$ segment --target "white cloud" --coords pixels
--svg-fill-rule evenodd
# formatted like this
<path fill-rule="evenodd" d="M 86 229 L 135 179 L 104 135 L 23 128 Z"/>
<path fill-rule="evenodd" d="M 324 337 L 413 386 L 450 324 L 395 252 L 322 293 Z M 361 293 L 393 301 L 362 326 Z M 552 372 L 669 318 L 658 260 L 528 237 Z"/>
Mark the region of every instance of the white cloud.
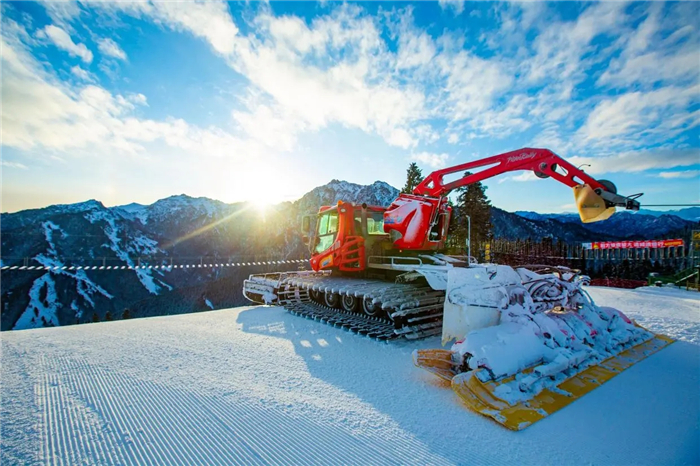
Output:
<path fill-rule="evenodd" d="M 98 41 L 98 48 L 103 55 L 104 55 L 122 60 L 126 60 L 127 58 L 126 54 L 119 46 L 116 42 L 109 38 L 105 38 Z"/>
<path fill-rule="evenodd" d="M 29 168 L 25 165 L 20 163 L 7 161 L 2 161 L 1 164 L 3 167 L 14 168 L 25 170 Z"/>
<path fill-rule="evenodd" d="M 535 140 L 562 141 L 569 145 L 567 133 L 573 132 L 590 109 L 590 103 L 577 93 L 586 88 L 580 84 L 588 77 L 593 68 L 606 60 L 615 50 L 603 47 L 600 37 L 615 37 L 629 19 L 625 13 L 625 5 L 617 2 L 599 2 L 586 7 L 573 19 L 560 19 L 553 4 L 523 2 L 497 6 L 496 11 L 501 20 L 500 30 L 484 39 L 496 56 L 511 53 L 512 59 L 503 61 L 501 67 L 506 74 L 515 78 L 511 86 L 506 88 L 511 102 L 507 105 L 490 105 L 487 112 L 479 112 L 483 122 L 476 127 L 484 126 L 486 136 L 500 135 L 505 130 L 508 135 L 521 133 L 533 126 L 544 125 L 543 133 L 535 137 Z M 557 145 L 558 151 L 563 146 Z"/>
<path fill-rule="evenodd" d="M 514 175 L 503 177 L 499 177 L 498 183 L 501 184 L 508 181 L 525 182 L 533 181 L 538 179 L 532 171 L 524 171 L 518 175 Z"/>
<path fill-rule="evenodd" d="M 107 2 L 90 5 L 97 6 L 108 11 L 121 11 L 139 17 L 144 16 L 152 18 L 155 22 L 165 25 L 175 30 L 189 32 L 198 37 L 205 39 L 213 48 L 216 52 L 222 55 L 230 55 L 236 47 L 238 29 L 232 19 L 226 2 L 196 2 L 192 1 L 172 2 L 155 1 L 153 2 Z"/>
<path fill-rule="evenodd" d="M 37 33 L 37 37 L 42 38 L 48 38 L 55 45 L 59 48 L 67 52 L 72 56 L 80 57 L 84 63 L 90 63 L 93 57 L 92 53 L 84 44 L 80 43 L 78 44 L 74 43 L 69 34 L 64 30 L 54 25 L 48 25 Z"/>
<path fill-rule="evenodd" d="M 157 4 L 152 6 L 110 5 L 111 8 L 122 8 L 128 13 L 150 16 L 174 29 L 183 29 L 208 40 L 214 49 L 227 57 L 231 66 L 251 81 L 252 89 L 264 92 L 275 104 L 268 107 L 277 114 L 255 114 L 260 109 L 253 107 L 253 114 L 247 116 L 237 113 L 237 121 L 250 129 L 249 121 L 262 117 L 269 123 L 274 119 L 279 126 L 282 117 L 295 121 L 283 125 L 287 131 L 318 130 L 332 123 L 339 123 L 344 126 L 378 134 L 391 144 L 406 148 L 416 146 L 416 136 L 411 132 L 410 123 L 424 116 L 424 95 L 408 86 L 399 86 L 390 79 L 377 79 L 388 65 L 379 30 L 372 18 L 362 17 L 360 8 L 346 5 L 337 8 L 329 15 L 316 18 L 310 26 L 296 17 L 274 17 L 264 11 L 254 19 L 255 29 L 249 36 L 241 37 L 226 8 L 208 4 L 195 13 L 174 4 Z M 334 54 L 338 55 L 340 50 L 351 51 L 338 59 L 327 59 Z M 287 143 L 296 139 L 296 135 L 291 133 L 282 138 Z"/>
<path fill-rule="evenodd" d="M 232 67 L 250 80 L 252 90 L 261 91 L 272 99 L 275 116 L 301 120 L 302 125 L 285 125 L 290 130 L 301 127 L 308 131 L 317 131 L 334 123 L 380 135 L 388 144 L 410 149 L 421 143 L 430 143 L 440 136 L 435 130 L 426 131 L 428 118 L 442 118 L 480 129 L 482 133 L 503 135 L 531 124 L 504 105 L 487 113 L 493 102 L 512 86 L 513 77 L 497 59 L 486 60 L 462 49 L 460 35 L 448 33 L 437 40 L 415 27 L 410 8 L 372 18 L 359 6 L 346 4 L 333 9 L 329 14 L 318 16 L 309 23 L 295 16 L 274 16 L 263 6 L 251 22 L 253 27 L 247 36 L 240 35 L 228 11 L 212 8 L 200 13 L 207 21 L 183 20 L 181 10 L 161 10 L 159 5 L 110 4 L 109 8 L 116 8 L 131 14 L 149 16 L 158 22 L 177 30 L 186 30 L 209 41 L 213 48 L 225 56 Z M 399 43 L 397 53 L 392 52 L 382 37 L 382 20 L 394 32 Z M 208 22 L 217 22 L 220 33 L 210 34 Z"/>
<path fill-rule="evenodd" d="M 436 53 L 436 48 L 433 40 L 424 32 L 417 33 L 411 28 L 406 28 L 399 37 L 397 61 L 397 67 L 400 69 L 409 69 L 424 66 L 430 63 Z"/>
<path fill-rule="evenodd" d="M 633 150 L 665 143 L 700 124 L 700 112 L 695 108 L 700 101 L 700 69 L 697 51 L 700 44 L 700 33 L 689 24 L 689 18 L 697 15 L 697 5 L 650 2 L 630 10 L 623 4 L 609 2 L 590 5 L 574 22 L 556 21 L 539 25 L 543 32 L 535 41 L 537 54 L 531 59 L 526 59 L 522 68 L 531 83 L 547 83 L 535 96 L 536 102 L 529 110 L 529 115 L 544 126 L 540 134 L 534 138 L 533 145 L 547 146 L 562 152 L 586 151 L 595 154 L 614 148 L 621 150 Z M 594 90 L 593 98 L 583 94 L 588 85 L 579 84 L 583 79 L 597 76 L 596 65 L 604 64 L 609 59 L 609 65 L 603 68 L 594 86 L 612 88 L 615 92 Z M 607 41 L 595 40 L 604 36 Z"/>
<path fill-rule="evenodd" d="M 409 131 L 403 128 L 394 128 L 383 132 L 382 136 L 387 143 L 393 146 L 399 147 L 405 149 L 407 149 L 415 146 L 417 143 L 416 141 Z"/>
<path fill-rule="evenodd" d="M 583 57 L 596 49 L 593 40 L 600 35 L 612 32 L 624 22 L 625 17 L 624 12 L 625 4 L 616 2 L 600 2 L 587 7 L 574 21 L 547 21 L 545 26 L 536 37 L 533 44 L 535 54 L 522 63 L 522 68 L 528 81 L 534 83 L 548 80 L 563 83 L 569 80 L 577 82 L 583 79 L 586 75 L 585 71 L 586 67 L 582 65 Z M 599 60 L 605 57 L 602 53 L 598 53 L 591 57 Z"/>
<path fill-rule="evenodd" d="M 683 178 L 681 179 L 695 178 L 700 179 L 700 170 L 685 170 L 683 171 L 661 172 L 658 175 L 658 176 L 665 179 L 674 179 Z"/>
<path fill-rule="evenodd" d="M 524 171 L 524 172 L 511 178 L 513 181 L 524 182 L 529 181 L 533 181 L 538 179 L 535 174 L 531 171 Z"/>
<path fill-rule="evenodd" d="M 479 113 L 469 120 L 469 125 L 476 129 L 483 135 L 487 135 L 497 138 L 504 138 L 512 134 L 521 132 L 529 128 L 534 122 L 530 109 L 534 107 L 535 103 L 535 98 L 530 97 L 523 95 L 516 95 L 501 105 L 490 105 L 490 108 Z"/>
<path fill-rule="evenodd" d="M 200 128 L 179 119 L 153 120 L 136 118 L 132 115 L 136 105 L 147 105 L 146 97 L 141 94 L 118 95 L 93 84 L 76 88 L 58 81 L 45 71 L 18 39 L 5 31 L 2 38 L 3 100 L 2 124 L 3 132 L 3 146 L 26 150 L 41 150 L 48 157 L 56 157 L 51 152 L 79 156 L 122 154 L 146 154 L 146 145 L 157 142 L 190 154 L 238 159 L 241 166 L 245 166 L 247 157 L 253 158 L 264 153 L 255 141 L 237 138 L 216 127 Z"/>
<path fill-rule="evenodd" d="M 329 38 L 322 29 L 314 29 L 310 30 L 302 19 L 295 16 L 283 16 L 274 19 L 266 14 L 256 20 L 257 22 L 265 24 L 268 29 L 269 33 L 274 39 L 279 48 L 288 50 L 292 55 L 297 54 L 305 54 L 311 52 L 324 52 Z"/>
<path fill-rule="evenodd" d="M 304 128 L 304 122 L 278 115 L 281 113 L 268 106 L 263 105 L 259 105 L 247 112 L 237 111 L 233 111 L 233 118 L 238 124 L 245 135 L 258 141 L 267 146 L 279 148 L 280 150 L 289 151 L 293 149 L 297 141 L 296 134 Z"/>
<path fill-rule="evenodd" d="M 453 10 L 456 15 L 460 15 L 464 10 L 464 6 L 465 0 L 439 0 L 440 7 L 444 10 Z"/>
<path fill-rule="evenodd" d="M 689 112 L 689 107 L 700 102 L 700 84 L 687 88 L 667 87 L 647 92 L 630 92 L 611 99 L 605 99 L 598 104 L 589 115 L 585 123 L 578 131 L 578 135 L 584 143 L 595 142 L 608 145 L 612 144 L 639 143 L 641 139 L 648 144 L 650 140 L 666 139 L 700 124 L 700 111 Z"/>
<path fill-rule="evenodd" d="M 422 92 L 409 86 L 397 84 L 389 71 L 391 58 L 386 52 L 374 19 L 362 16 L 360 8 L 345 5 L 334 10 L 330 15 L 316 18 L 310 26 L 297 19 L 279 18 L 264 14 L 256 18 L 257 35 L 241 42 L 230 62 L 234 68 L 249 78 L 255 87 L 273 99 L 278 115 L 303 123 L 287 126 L 296 129 L 318 130 L 334 123 L 380 135 L 390 144 L 405 148 L 414 147 L 417 142 L 417 134 L 413 124 L 426 115 L 424 106 L 425 98 Z M 350 51 L 339 58 L 341 50 Z"/>
<path fill-rule="evenodd" d="M 445 83 L 447 111 L 451 120 L 464 120 L 473 118 L 492 107 L 495 99 L 511 87 L 513 80 L 512 75 L 506 72 L 498 62 L 483 59 L 466 51 L 460 51 L 456 53 L 442 52 L 434 61 L 434 66 L 438 67 L 447 79 Z"/>
<path fill-rule="evenodd" d="M 449 155 L 444 153 L 439 154 L 424 152 L 411 155 L 411 160 L 417 161 L 422 163 L 432 168 L 440 168 L 445 167 L 447 162 L 449 158 Z"/>
<path fill-rule="evenodd" d="M 153 4 L 157 16 L 163 20 L 178 25 L 183 28 L 191 31 L 196 35 L 207 39 L 215 50 L 222 54 L 231 54 L 234 50 L 238 29 L 232 20 L 228 8 L 228 4 L 223 2 L 200 2 L 194 3 L 172 2 L 158 2 Z"/>
<path fill-rule="evenodd" d="M 440 140 L 441 134 L 431 125 L 427 123 L 415 123 L 411 128 L 411 135 L 415 137 L 422 142 L 426 144 L 431 144 L 436 142 Z"/>
<path fill-rule="evenodd" d="M 146 18 L 164 26 L 206 40 L 214 51 L 249 82 L 243 107 L 230 112 L 237 131 L 235 137 L 216 128 L 195 128 L 181 120 L 143 121 L 133 117 L 134 105 L 147 105 L 144 95 L 114 95 L 100 88 L 68 89 L 45 77 L 42 92 L 62 94 L 67 100 L 42 97 L 42 102 L 51 102 L 68 113 L 88 114 L 101 105 L 99 116 L 84 121 L 85 127 L 100 124 L 115 142 L 131 148 L 156 139 L 193 148 L 209 137 L 251 150 L 293 151 L 302 132 L 320 131 L 334 124 L 382 137 L 387 144 L 417 152 L 429 164 L 445 164 L 429 145 L 443 137 L 450 144 L 473 138 L 525 138 L 564 154 L 585 150 L 603 172 L 613 162 L 633 172 L 635 157 L 650 166 L 640 148 L 665 144 L 669 152 L 674 146 L 667 141 L 700 124 L 700 89 L 697 85 L 697 33 L 679 11 L 686 6 L 669 6 L 672 13 L 667 19 L 665 6 L 645 5 L 635 8 L 612 1 L 583 6 L 575 19 L 555 19 L 544 2 L 493 7 L 501 31 L 482 37 L 479 47 L 466 42 L 463 31 L 441 31 L 439 37 L 416 25 L 411 6 L 372 16 L 353 3 L 338 5 L 308 21 L 292 15 L 274 16 L 270 7 L 257 4 L 246 17 L 246 26 L 241 33 L 225 3 L 106 3 L 99 8 Z M 117 58 L 127 59 L 117 44 L 107 38 L 98 44 L 101 52 Z M 462 13 L 464 2 L 442 2 L 441 7 Z M 26 144 L 45 144 L 30 132 L 21 139 Z M 608 155 L 613 149 L 638 156 L 628 158 Z M 586 91 L 598 86 L 607 88 L 590 99 Z M 532 129 L 540 130 L 533 139 L 524 131 Z M 85 80 L 79 66 L 71 72 Z M 497 53 L 483 54 L 482 45 Z M 53 118 L 37 114 L 38 122 Z M 24 118 L 25 127 L 32 127 L 31 119 Z"/>
<path fill-rule="evenodd" d="M 619 57 L 612 59 L 608 68 L 599 78 L 598 84 L 622 87 L 638 84 L 650 86 L 658 82 L 678 83 L 680 81 L 698 82 L 700 78 L 700 59 L 697 52 L 700 45 L 700 35 L 697 28 L 679 23 L 676 17 L 679 12 L 672 10 L 670 14 L 663 16 L 664 4 L 651 2 L 648 6 L 645 20 L 635 28 L 622 35 L 619 42 L 623 46 Z M 679 9 L 675 4 L 672 8 Z"/>
<path fill-rule="evenodd" d="M 46 10 L 48 15 L 52 20 L 56 24 L 66 25 L 80 16 L 81 10 L 80 6 L 77 2 L 69 1 L 65 1 L 45 0 L 47 1 L 40 1 Z"/>
<path fill-rule="evenodd" d="M 652 169 L 670 169 L 670 168 L 691 166 L 700 164 L 700 149 L 659 149 L 655 150 L 648 150 L 630 151 L 617 154 L 594 157 L 571 156 L 566 159 L 575 166 L 590 164 L 584 170 L 590 174 L 599 174 L 617 172 L 640 172 Z"/>
<path fill-rule="evenodd" d="M 79 66 L 77 65 L 71 68 L 71 73 L 80 79 L 87 82 L 94 82 L 95 80 L 94 76 L 90 73 Z"/>
<path fill-rule="evenodd" d="M 655 51 L 629 58 L 621 64 L 617 64 L 602 75 L 599 81 L 600 84 L 625 85 L 636 83 L 645 83 L 650 84 L 661 81 L 674 81 L 686 78 L 697 78 L 700 73 L 700 68 L 697 49 L 697 45 L 682 50 L 675 54 L 665 56 L 661 52 Z M 658 65 L 663 62 L 663 66 Z"/>
<path fill-rule="evenodd" d="M 138 93 L 134 94 L 130 94 L 127 96 L 127 100 L 132 103 L 136 105 L 141 105 L 148 106 L 147 99 L 145 95 Z"/>

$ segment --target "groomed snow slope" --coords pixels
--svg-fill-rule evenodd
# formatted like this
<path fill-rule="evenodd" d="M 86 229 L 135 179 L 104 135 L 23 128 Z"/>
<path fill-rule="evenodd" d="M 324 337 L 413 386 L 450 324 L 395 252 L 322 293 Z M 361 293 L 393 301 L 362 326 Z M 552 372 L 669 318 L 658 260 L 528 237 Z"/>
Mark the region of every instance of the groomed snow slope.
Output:
<path fill-rule="evenodd" d="M 596 464 L 601 465 L 700 464 L 700 394 L 700 295 L 687 292 L 652 289 L 636 291 L 594 288 L 588 289 L 599 304 L 617 307 L 653 330 L 664 331 L 682 340 L 647 359 L 563 410 L 521 432 L 512 432 L 462 407 L 454 393 L 429 374 L 412 366 L 411 353 L 414 348 L 440 347 L 438 337 L 419 342 L 381 343 L 289 314 L 276 307 L 239 308 L 195 314 L 2 333 L 2 464 L 364 464 Z"/>

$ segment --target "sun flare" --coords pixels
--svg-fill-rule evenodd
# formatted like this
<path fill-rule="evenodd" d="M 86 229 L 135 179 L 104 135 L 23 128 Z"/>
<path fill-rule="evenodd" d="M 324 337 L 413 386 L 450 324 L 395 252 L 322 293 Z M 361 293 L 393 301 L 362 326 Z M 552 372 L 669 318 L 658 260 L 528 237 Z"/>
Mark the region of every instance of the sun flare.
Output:
<path fill-rule="evenodd" d="M 266 211 L 273 205 L 279 203 L 274 200 L 268 197 L 257 197 L 250 200 L 250 203 L 254 205 L 257 210 Z"/>

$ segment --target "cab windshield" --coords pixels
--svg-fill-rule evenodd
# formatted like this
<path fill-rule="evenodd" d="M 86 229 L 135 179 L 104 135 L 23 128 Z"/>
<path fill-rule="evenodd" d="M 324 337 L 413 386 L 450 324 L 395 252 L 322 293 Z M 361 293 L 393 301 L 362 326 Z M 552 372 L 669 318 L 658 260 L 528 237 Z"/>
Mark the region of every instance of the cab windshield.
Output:
<path fill-rule="evenodd" d="M 330 248 L 335 240 L 338 229 L 338 214 L 337 210 L 322 213 L 319 217 L 317 225 L 317 242 L 313 252 L 320 253 Z"/>

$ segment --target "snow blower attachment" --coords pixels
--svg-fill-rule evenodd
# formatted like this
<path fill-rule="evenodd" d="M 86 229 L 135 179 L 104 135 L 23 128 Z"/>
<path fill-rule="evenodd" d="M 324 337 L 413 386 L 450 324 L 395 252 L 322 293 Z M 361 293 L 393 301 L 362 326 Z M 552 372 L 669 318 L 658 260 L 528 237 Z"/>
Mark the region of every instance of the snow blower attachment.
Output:
<path fill-rule="evenodd" d="M 640 205 L 637 199 L 643 194 L 637 194 L 627 197 L 618 195 L 615 184 L 607 180 L 596 180 L 600 187 L 595 188 L 588 184 L 584 184 L 573 186 L 575 201 L 582 223 L 591 223 L 606 220 L 612 216 L 616 210 L 616 206 L 624 207 L 629 210 L 639 210 Z"/>
<path fill-rule="evenodd" d="M 582 223 L 591 223 L 608 219 L 615 213 L 615 207 L 607 207 L 605 201 L 588 185 L 578 185 L 573 188 L 575 201 Z"/>
<path fill-rule="evenodd" d="M 416 350 L 412 356 L 416 365 L 450 382 L 453 389 L 467 406 L 512 430 L 521 430 L 566 406 L 636 363 L 671 343 L 670 338 L 652 333 L 637 325 L 618 310 L 597 306 L 581 286 L 586 280 L 571 269 L 559 268 L 542 268 L 538 270 L 488 265 L 449 271 L 443 326 L 443 341 L 459 336 L 460 340 L 449 350 Z"/>

